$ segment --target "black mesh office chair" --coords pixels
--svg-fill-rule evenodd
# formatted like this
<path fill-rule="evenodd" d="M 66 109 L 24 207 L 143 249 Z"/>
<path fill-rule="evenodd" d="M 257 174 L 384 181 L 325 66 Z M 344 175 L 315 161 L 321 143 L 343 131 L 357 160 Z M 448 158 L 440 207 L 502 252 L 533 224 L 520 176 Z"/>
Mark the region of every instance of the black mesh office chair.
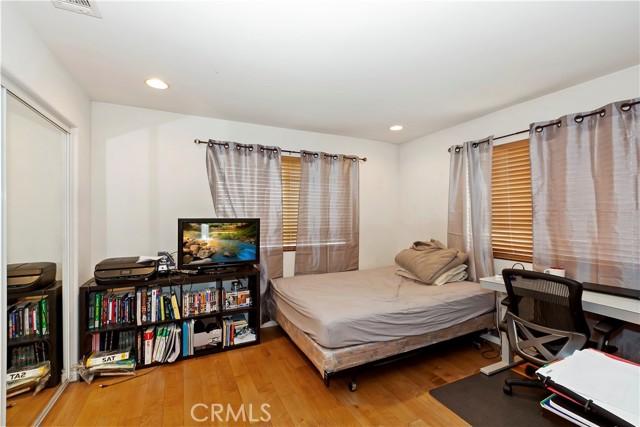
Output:
<path fill-rule="evenodd" d="M 587 346 L 595 347 L 608 352 L 616 352 L 615 348 L 607 346 L 609 334 L 622 323 L 612 319 L 603 319 L 593 328 L 603 336 L 598 344 L 588 341 L 591 334 L 582 309 L 582 283 L 570 279 L 538 272 L 515 269 L 504 269 L 502 273 L 508 296 L 506 302 L 508 309 L 500 329 L 506 329 L 511 349 L 524 360 L 538 366 L 542 366 L 557 359 L 566 357 Z M 506 394 L 512 394 L 512 385 L 543 387 L 542 383 L 534 379 L 507 379 L 503 389 Z M 532 375 L 532 370 L 527 370 L 528 375 Z"/>

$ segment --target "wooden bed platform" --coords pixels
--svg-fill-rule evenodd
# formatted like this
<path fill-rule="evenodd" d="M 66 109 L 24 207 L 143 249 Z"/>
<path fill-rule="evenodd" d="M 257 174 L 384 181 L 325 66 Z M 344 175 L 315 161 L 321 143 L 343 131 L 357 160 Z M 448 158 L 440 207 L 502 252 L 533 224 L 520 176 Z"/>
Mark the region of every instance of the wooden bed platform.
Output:
<path fill-rule="evenodd" d="M 330 384 L 330 380 L 333 375 L 356 368 L 363 368 L 385 363 L 391 360 L 401 358 L 429 345 L 472 333 L 491 329 L 495 327 L 495 312 L 490 312 L 453 326 L 440 330 L 416 336 L 409 336 L 390 341 L 368 343 L 333 349 L 321 346 L 289 321 L 280 311 L 275 303 L 271 299 L 268 305 L 271 316 L 285 331 L 291 339 L 319 371 L 327 388 Z M 351 391 L 356 391 L 355 377 L 350 384 Z"/>

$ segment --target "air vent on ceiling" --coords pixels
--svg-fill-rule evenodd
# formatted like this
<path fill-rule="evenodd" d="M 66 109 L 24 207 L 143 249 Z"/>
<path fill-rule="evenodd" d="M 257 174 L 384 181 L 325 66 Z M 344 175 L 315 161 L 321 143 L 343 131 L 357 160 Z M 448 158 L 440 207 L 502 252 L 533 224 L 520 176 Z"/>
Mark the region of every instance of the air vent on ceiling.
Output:
<path fill-rule="evenodd" d="M 101 18 L 102 17 L 98 9 L 96 4 L 87 0 L 51 0 L 55 7 L 66 10 L 76 12 L 80 14 Z"/>

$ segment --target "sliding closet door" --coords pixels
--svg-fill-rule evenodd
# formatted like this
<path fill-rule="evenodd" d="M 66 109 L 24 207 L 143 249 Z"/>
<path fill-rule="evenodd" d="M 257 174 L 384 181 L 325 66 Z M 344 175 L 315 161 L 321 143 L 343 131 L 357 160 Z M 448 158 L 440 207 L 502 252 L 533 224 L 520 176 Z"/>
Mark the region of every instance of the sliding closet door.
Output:
<path fill-rule="evenodd" d="M 4 91 L 3 147 L 3 191 L 4 195 L 3 216 L 3 269 L 9 264 L 52 262 L 56 267 L 56 279 L 61 289 L 68 289 L 68 238 L 67 149 L 69 142 L 68 132 L 46 116 L 9 91 Z M 68 326 L 63 323 L 68 307 L 64 307 L 62 295 L 54 308 L 49 301 L 48 316 L 49 327 L 47 336 L 31 332 L 27 337 L 8 337 L 6 326 L 2 331 L 2 339 L 6 341 L 2 354 L 7 370 L 11 365 L 20 366 L 41 360 L 43 355 L 52 362 L 52 377 L 56 377 L 55 386 L 43 389 L 34 396 L 32 390 L 8 398 L 5 409 L 6 425 L 33 425 L 48 408 L 58 389 L 67 379 L 63 350 L 65 343 L 64 334 Z M 36 304 L 27 298 L 42 299 L 41 295 L 17 299 L 16 292 L 11 292 L 3 281 L 4 298 L 1 315 L 6 318 L 8 310 L 16 309 L 27 300 L 27 306 Z"/>

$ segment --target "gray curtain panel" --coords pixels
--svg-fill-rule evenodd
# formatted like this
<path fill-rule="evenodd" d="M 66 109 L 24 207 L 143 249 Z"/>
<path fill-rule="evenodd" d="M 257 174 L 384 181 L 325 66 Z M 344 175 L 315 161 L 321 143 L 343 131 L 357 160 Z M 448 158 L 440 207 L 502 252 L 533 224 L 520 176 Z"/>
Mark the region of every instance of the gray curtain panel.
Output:
<path fill-rule="evenodd" d="M 447 246 L 467 253 L 469 257 L 468 266 L 469 280 L 476 281 L 480 278 L 492 276 L 494 272 L 491 239 L 491 167 L 493 148 L 493 136 L 484 142 L 474 141 L 466 142 L 461 146 L 452 146 L 450 152 L 449 201 L 447 240 Z"/>
<path fill-rule="evenodd" d="M 303 151 L 301 156 L 300 194 L 299 199 L 295 264 L 295 275 L 312 274 L 356 270 L 359 266 L 359 161 L 349 156 L 307 152 Z"/>
<path fill-rule="evenodd" d="M 530 134 L 533 216 L 533 263 L 536 271 L 555 266 L 566 268 L 566 276 L 577 280 L 623 287 L 637 287 L 640 282 L 640 202 L 639 198 L 640 136 L 640 104 L 629 106 L 640 99 L 636 99 L 607 105 L 593 113 L 571 114 L 557 120 L 531 124 Z"/>
<path fill-rule="evenodd" d="M 206 161 L 210 188 L 216 215 L 222 218 L 260 218 L 260 246 L 261 296 L 261 316 L 263 322 L 267 320 L 267 293 L 269 279 L 283 276 L 282 209 L 281 150 L 276 147 L 267 147 L 259 145 L 244 145 L 231 142 L 220 142 L 227 145 L 209 144 Z"/>

